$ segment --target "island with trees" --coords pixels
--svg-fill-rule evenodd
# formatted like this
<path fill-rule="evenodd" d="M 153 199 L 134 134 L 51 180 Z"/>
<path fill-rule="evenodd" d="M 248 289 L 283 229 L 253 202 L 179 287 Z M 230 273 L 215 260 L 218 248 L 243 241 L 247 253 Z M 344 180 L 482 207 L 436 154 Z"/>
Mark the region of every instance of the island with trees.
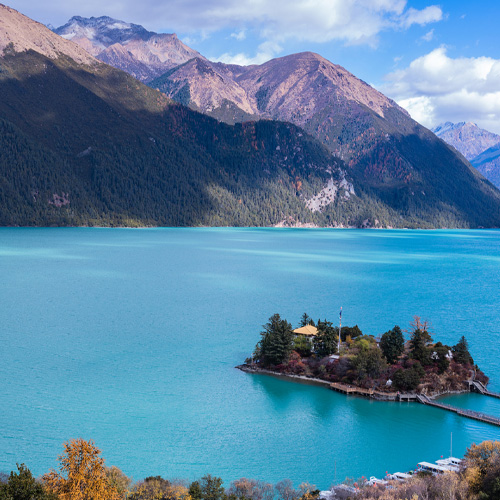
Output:
<path fill-rule="evenodd" d="M 449 346 L 433 340 L 430 331 L 430 324 L 416 315 L 410 325 L 406 340 L 402 329 L 397 325 L 378 337 L 363 334 L 358 326 L 335 326 L 325 319 L 315 322 L 304 312 L 299 327 L 294 329 L 289 322 L 278 314 L 273 315 L 265 325 L 253 354 L 238 368 L 248 372 L 259 372 L 309 380 L 329 384 L 332 389 L 339 388 L 344 392 L 350 393 L 350 388 L 356 388 L 355 394 L 365 395 L 378 399 L 392 400 L 399 399 L 402 394 L 420 394 L 432 397 L 448 393 L 469 392 L 472 381 L 477 381 L 486 386 L 489 378 L 474 364 L 466 339 L 463 335 L 454 346 Z M 339 329 L 341 338 L 339 343 Z"/>

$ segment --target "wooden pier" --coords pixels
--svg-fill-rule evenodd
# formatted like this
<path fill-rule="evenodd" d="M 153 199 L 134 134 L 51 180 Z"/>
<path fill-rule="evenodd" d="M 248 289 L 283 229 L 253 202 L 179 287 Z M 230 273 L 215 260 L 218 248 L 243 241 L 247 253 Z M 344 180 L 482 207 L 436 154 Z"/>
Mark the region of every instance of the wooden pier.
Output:
<path fill-rule="evenodd" d="M 331 383 L 330 386 L 331 389 L 345 394 L 350 394 L 363 396 L 367 397 L 371 397 L 376 392 L 372 389 L 365 389 L 349 385 L 338 383 Z"/>
<path fill-rule="evenodd" d="M 499 398 L 500 400 L 500 394 L 488 390 L 480 381 L 476 380 L 473 380 L 469 382 L 469 387 L 471 391 L 481 393 L 479 394 L 486 395 L 492 397 Z"/>
<path fill-rule="evenodd" d="M 330 383 L 330 389 L 349 395 L 353 395 L 372 398 L 373 399 L 389 401 L 398 401 L 403 402 L 416 401 L 417 395 L 412 393 L 388 392 L 377 391 L 371 388 L 369 389 L 360 388 L 355 386 L 339 383 Z"/>
<path fill-rule="evenodd" d="M 471 410 L 456 407 L 446 404 L 437 402 L 424 395 L 417 395 L 416 400 L 421 403 L 429 406 L 433 406 L 439 408 L 456 413 L 459 415 L 494 425 L 500 426 L 500 419 L 496 417 Z"/>
<path fill-rule="evenodd" d="M 500 418 L 475 411 L 456 407 L 443 403 L 434 400 L 425 395 L 400 393 L 391 392 L 391 393 L 380 392 L 373 389 L 366 389 L 345 384 L 339 383 L 331 383 L 329 388 L 347 395 L 352 395 L 366 397 L 376 399 L 383 399 L 391 401 L 415 401 L 427 405 L 453 412 L 459 415 L 494 425 L 500 426 Z M 478 392 L 500 398 L 500 395 L 487 391 L 483 385 L 481 388 L 483 392 L 478 388 Z"/>

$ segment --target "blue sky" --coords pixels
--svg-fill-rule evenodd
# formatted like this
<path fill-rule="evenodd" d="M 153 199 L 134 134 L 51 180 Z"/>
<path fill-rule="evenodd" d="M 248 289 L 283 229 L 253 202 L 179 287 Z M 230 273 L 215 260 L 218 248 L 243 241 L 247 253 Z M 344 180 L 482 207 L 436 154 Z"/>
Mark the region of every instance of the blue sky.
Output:
<path fill-rule="evenodd" d="M 125 21 L 140 24 L 153 31 L 175 33 L 189 45 L 211 59 L 242 64 L 262 63 L 271 58 L 303 51 L 313 51 L 342 66 L 377 88 L 409 110 L 413 117 L 430 128 L 443 121 L 471 121 L 500 134 L 500 37 L 498 31 L 500 4 L 493 0 L 449 0 L 438 2 L 419 0 L 143 0 L 114 0 L 107 2 L 88 0 L 84 3 L 68 0 L 13 0 L 9 5 L 44 24 L 63 25 L 73 14 L 87 17 L 106 15 Z"/>

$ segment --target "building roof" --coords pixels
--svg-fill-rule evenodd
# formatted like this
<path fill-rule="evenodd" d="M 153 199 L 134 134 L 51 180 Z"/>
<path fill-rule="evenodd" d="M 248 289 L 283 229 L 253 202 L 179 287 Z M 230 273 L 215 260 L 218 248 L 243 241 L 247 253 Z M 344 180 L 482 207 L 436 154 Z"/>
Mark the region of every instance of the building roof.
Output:
<path fill-rule="evenodd" d="M 318 332 L 317 328 L 312 325 L 306 325 L 306 326 L 293 330 L 293 333 L 301 335 L 312 336 L 316 336 Z"/>

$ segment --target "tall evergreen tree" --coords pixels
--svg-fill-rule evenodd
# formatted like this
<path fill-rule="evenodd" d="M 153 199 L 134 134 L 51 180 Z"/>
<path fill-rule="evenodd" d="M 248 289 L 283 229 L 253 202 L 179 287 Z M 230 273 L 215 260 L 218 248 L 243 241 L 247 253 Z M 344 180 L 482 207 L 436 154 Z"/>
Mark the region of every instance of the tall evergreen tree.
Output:
<path fill-rule="evenodd" d="M 419 361 L 422 365 L 426 366 L 432 363 L 431 354 L 432 354 L 430 350 L 427 346 L 432 342 L 432 338 L 426 329 L 417 328 L 412 332 L 410 341 L 411 357 Z"/>
<path fill-rule="evenodd" d="M 301 315 L 300 327 L 303 327 L 309 325 L 314 325 L 314 322 L 311 317 L 309 317 L 307 313 L 303 313 L 302 317 Z"/>
<path fill-rule="evenodd" d="M 468 347 L 468 343 L 465 337 L 466 336 L 462 336 L 458 343 L 452 348 L 453 353 L 453 357 L 456 362 L 462 364 L 473 364 L 473 359 L 469 351 Z"/>
<path fill-rule="evenodd" d="M 36 481 L 31 472 L 24 464 L 17 464 L 18 472 L 11 472 L 7 482 L 0 485 L 0 499 L 11 500 L 43 500 L 56 499 L 57 497 L 47 492 L 42 484 Z"/>
<path fill-rule="evenodd" d="M 387 360 L 390 364 L 394 364 L 399 356 L 404 352 L 404 339 L 403 334 L 399 326 L 397 324 L 393 329 L 387 332 L 382 335 L 380 343 L 380 347 L 383 353 Z"/>
<path fill-rule="evenodd" d="M 264 331 L 260 333 L 262 337 L 257 347 L 256 352 L 256 357 L 265 365 L 276 365 L 287 362 L 293 348 L 293 336 L 291 324 L 287 321 L 281 319 L 279 314 L 274 314 L 264 326 Z"/>
<path fill-rule="evenodd" d="M 313 342 L 315 352 L 321 357 L 325 357 L 337 353 L 338 339 L 338 328 L 332 326 L 332 322 L 326 321 L 318 321 L 317 325 L 318 331 L 317 335 L 314 337 Z"/>

